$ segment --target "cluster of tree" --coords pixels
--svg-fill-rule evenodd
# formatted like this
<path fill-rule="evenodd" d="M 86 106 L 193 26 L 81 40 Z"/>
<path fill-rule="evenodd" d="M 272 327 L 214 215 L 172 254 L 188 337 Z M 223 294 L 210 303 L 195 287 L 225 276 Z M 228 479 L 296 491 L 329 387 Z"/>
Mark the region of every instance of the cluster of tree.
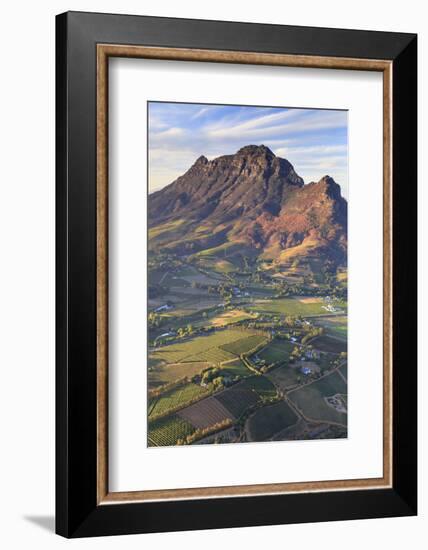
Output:
<path fill-rule="evenodd" d="M 290 355 L 291 358 L 296 360 L 300 358 L 304 355 L 304 349 L 298 346 L 295 346 L 292 351 Z"/>
<path fill-rule="evenodd" d="M 322 335 L 325 331 L 324 327 L 311 327 L 309 331 L 304 336 L 301 341 L 302 344 L 306 344 L 308 341 L 314 338 Z"/>
<path fill-rule="evenodd" d="M 202 375 L 201 376 L 201 383 L 206 384 L 207 384 L 214 381 L 215 379 L 222 378 L 220 369 L 216 367 L 214 367 L 203 371 Z"/>
<path fill-rule="evenodd" d="M 189 382 L 188 377 L 182 377 L 175 380 L 152 389 L 148 391 L 148 396 L 149 400 L 157 398 L 164 394 L 185 384 Z"/>
<path fill-rule="evenodd" d="M 226 419 L 222 421 L 214 424 L 205 428 L 200 428 L 195 430 L 192 434 L 188 435 L 184 438 L 178 439 L 176 445 L 182 445 L 191 444 L 198 440 L 217 432 L 227 428 L 233 425 L 233 421 L 230 419 Z"/>
<path fill-rule="evenodd" d="M 188 325 L 181 327 L 180 326 L 177 330 L 177 337 L 180 338 L 193 335 L 195 333 L 195 329 L 192 324 L 188 324 Z"/>
<path fill-rule="evenodd" d="M 148 315 L 148 321 L 149 329 L 158 328 L 159 328 L 163 325 L 164 321 L 164 320 L 161 315 L 155 312 L 150 312 Z"/>
<path fill-rule="evenodd" d="M 296 321 L 301 322 L 301 317 L 289 315 L 286 315 L 284 319 L 284 324 L 289 327 L 293 327 L 296 325 Z"/>
<path fill-rule="evenodd" d="M 211 384 L 214 391 L 227 387 L 239 381 L 242 378 L 238 375 L 233 376 L 229 373 L 225 373 L 225 369 L 227 369 L 227 362 L 221 364 L 224 368 L 210 367 L 192 378 L 192 381 L 196 383 L 202 383 L 206 385 Z M 232 360 L 228 362 L 232 362 L 236 360 Z"/>

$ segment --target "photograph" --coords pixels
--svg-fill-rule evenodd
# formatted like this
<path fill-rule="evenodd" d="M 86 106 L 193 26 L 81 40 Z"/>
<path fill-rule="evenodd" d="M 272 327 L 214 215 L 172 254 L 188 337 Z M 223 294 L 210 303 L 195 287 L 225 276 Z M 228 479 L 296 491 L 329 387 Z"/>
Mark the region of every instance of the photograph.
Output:
<path fill-rule="evenodd" d="M 348 245 L 348 111 L 340 110 L 275 106 L 233 105 L 147 101 L 147 230 L 147 443 L 149 447 L 347 438 Z"/>

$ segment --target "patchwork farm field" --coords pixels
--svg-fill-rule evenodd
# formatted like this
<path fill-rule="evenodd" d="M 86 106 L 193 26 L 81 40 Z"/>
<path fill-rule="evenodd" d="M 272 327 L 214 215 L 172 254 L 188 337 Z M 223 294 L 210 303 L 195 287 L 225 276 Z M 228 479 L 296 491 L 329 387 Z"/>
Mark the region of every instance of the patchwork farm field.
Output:
<path fill-rule="evenodd" d="M 211 365 L 219 365 L 223 362 L 237 359 L 240 354 L 247 352 L 267 338 L 248 330 L 227 329 L 218 331 L 206 336 L 197 336 L 182 342 L 164 346 L 149 353 L 149 386 L 153 387 L 173 381 L 181 378 L 194 376 Z"/>
<path fill-rule="evenodd" d="M 290 399 L 304 415 L 307 418 L 314 421 L 322 421 L 333 422 L 346 425 L 347 414 L 339 413 L 332 407 L 327 404 L 324 398 L 340 394 L 347 394 L 347 385 L 338 373 L 334 372 L 333 373 L 293 391 L 290 391 L 288 395 Z"/>
<path fill-rule="evenodd" d="M 297 416 L 286 402 L 280 402 L 272 405 L 264 407 L 258 410 L 247 420 L 246 427 L 248 437 L 250 441 L 264 441 L 280 431 L 291 426 L 297 422 L 298 418 Z"/>
<path fill-rule="evenodd" d="M 342 438 L 347 434 L 347 211 L 347 201 L 340 191 L 344 183 L 327 176 L 306 186 L 288 162 L 264 145 L 243 145 L 234 153 L 226 134 L 237 113 L 219 105 L 205 118 L 206 109 L 197 104 L 182 106 L 159 101 L 148 109 L 168 128 L 205 132 L 208 122 L 220 130 L 212 136 L 212 146 L 191 163 L 175 181 L 149 182 L 146 218 L 148 228 L 147 255 L 147 309 L 142 311 L 141 330 L 147 325 L 147 348 L 144 334 L 141 342 L 148 359 L 139 365 L 148 381 L 140 390 L 147 393 L 147 409 L 141 422 L 147 422 L 148 446 L 190 445 Z M 167 160 L 153 157 L 149 141 L 150 172 L 173 160 L 173 152 L 165 150 Z M 249 106 L 241 107 L 238 114 L 249 121 L 258 120 L 260 113 Z M 301 139 L 310 145 L 324 139 L 311 127 Z M 268 463 L 258 463 L 252 458 L 251 468 L 270 468 Z M 186 132 L 178 139 L 187 148 Z M 261 127 L 260 142 L 269 128 Z M 210 157 L 215 149 L 221 156 L 215 159 Z M 330 151 L 325 151 L 325 163 L 329 162 Z M 161 131 L 157 141 L 166 139 Z M 150 123 L 148 132 L 157 131 Z"/>
<path fill-rule="evenodd" d="M 178 411 L 178 416 L 191 424 L 196 428 L 204 429 L 214 424 L 227 420 L 237 420 L 247 409 L 263 399 L 276 396 L 276 389 L 270 381 L 263 376 L 255 376 L 247 377 L 230 388 L 226 389 L 215 395 L 204 398 L 193 404 Z"/>

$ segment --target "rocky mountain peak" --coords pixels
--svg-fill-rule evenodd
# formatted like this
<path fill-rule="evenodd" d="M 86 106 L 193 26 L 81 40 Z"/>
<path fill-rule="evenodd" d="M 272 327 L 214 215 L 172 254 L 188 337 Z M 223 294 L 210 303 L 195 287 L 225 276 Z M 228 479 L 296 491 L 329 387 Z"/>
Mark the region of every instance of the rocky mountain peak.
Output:
<path fill-rule="evenodd" d="M 275 157 L 274 153 L 267 147 L 263 145 L 248 145 L 241 148 L 237 151 L 236 155 L 241 156 L 258 156 Z"/>
<path fill-rule="evenodd" d="M 205 165 L 209 162 L 207 158 L 203 155 L 202 155 L 195 161 L 194 165 Z"/>
<path fill-rule="evenodd" d="M 328 198 L 337 200 L 341 199 L 341 190 L 340 186 L 336 183 L 334 179 L 328 175 L 324 175 L 318 182 L 312 182 L 309 186 L 315 186 L 319 191 L 324 193 Z"/>
<path fill-rule="evenodd" d="M 265 145 L 247 145 L 231 155 L 225 155 L 209 160 L 203 155 L 198 158 L 189 170 L 169 185 L 149 196 L 149 227 L 155 227 L 163 224 L 178 223 L 183 234 L 176 244 L 168 243 L 168 247 L 178 253 L 195 252 L 233 242 L 244 243 L 259 254 L 270 254 L 273 258 L 283 250 L 310 242 L 312 246 L 328 250 L 338 258 L 343 258 L 346 246 L 347 202 L 341 195 L 340 187 L 328 174 L 316 182 L 306 185 L 288 160 L 277 156 Z M 168 239 L 175 237 L 167 231 L 163 234 Z"/>

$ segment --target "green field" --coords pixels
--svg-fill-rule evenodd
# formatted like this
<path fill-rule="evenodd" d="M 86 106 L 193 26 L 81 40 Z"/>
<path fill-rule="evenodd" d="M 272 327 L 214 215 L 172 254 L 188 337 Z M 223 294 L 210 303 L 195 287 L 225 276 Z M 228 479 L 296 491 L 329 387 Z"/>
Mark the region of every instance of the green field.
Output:
<path fill-rule="evenodd" d="M 200 268 L 210 270 L 222 275 L 235 274 L 243 267 L 243 261 L 241 255 L 235 255 L 231 257 L 224 257 L 224 254 L 214 255 L 206 255 L 203 253 L 200 255 L 197 254 L 193 257 L 197 259 L 197 264 Z"/>
<path fill-rule="evenodd" d="M 286 366 L 281 366 L 268 372 L 266 376 L 276 385 L 280 387 L 281 390 L 285 391 L 290 388 L 296 385 L 301 377 L 298 369 L 293 368 Z"/>
<path fill-rule="evenodd" d="M 276 433 L 296 423 L 298 419 L 296 415 L 286 402 L 280 402 L 273 405 L 261 408 L 247 420 L 247 430 L 251 441 L 262 441 L 271 437 Z"/>
<path fill-rule="evenodd" d="M 166 236 L 170 236 L 176 238 L 180 231 L 180 227 L 185 223 L 185 220 L 177 220 L 171 222 L 165 223 L 149 229 L 149 241 L 155 241 L 158 237 L 162 236 L 164 239 Z"/>
<path fill-rule="evenodd" d="M 328 330 L 328 332 L 335 336 L 340 337 L 346 340 L 348 331 L 347 330 L 347 324 L 342 325 L 338 324 L 336 325 L 332 325 Z"/>
<path fill-rule="evenodd" d="M 250 376 L 254 373 L 249 370 L 245 364 L 239 359 L 236 359 L 230 362 L 222 364 L 221 371 L 221 375 L 227 375 L 233 377 L 238 376 L 242 378 Z"/>
<path fill-rule="evenodd" d="M 209 393 L 208 389 L 202 387 L 196 384 L 189 383 L 169 391 L 157 398 L 152 399 L 149 404 L 149 419 L 152 417 L 165 414 L 169 411 L 176 409 L 177 406 L 183 407 L 197 398 L 201 398 L 205 395 Z"/>
<path fill-rule="evenodd" d="M 249 352 L 255 348 L 260 344 L 266 340 L 266 336 L 262 335 L 255 334 L 250 336 L 247 336 L 231 343 L 221 346 L 221 349 L 227 352 L 231 353 L 235 355 L 240 355 Z"/>
<path fill-rule="evenodd" d="M 339 326 L 335 326 L 331 331 L 335 335 L 343 337 L 345 340 L 347 337 L 347 333 L 348 333 L 347 329 L 347 325 L 337 325 Z"/>
<path fill-rule="evenodd" d="M 256 404 L 260 396 L 250 389 L 242 388 L 241 384 L 237 384 L 237 385 L 217 395 L 216 400 L 220 402 L 231 414 L 233 417 L 238 419 L 248 408 Z"/>
<path fill-rule="evenodd" d="M 307 418 L 316 421 L 331 421 L 346 425 L 347 415 L 343 413 L 339 413 L 325 402 L 324 397 L 332 396 L 338 393 L 343 394 L 347 394 L 347 386 L 343 379 L 337 373 L 333 373 L 294 391 L 289 392 L 288 396 L 293 403 L 298 407 Z"/>
<path fill-rule="evenodd" d="M 261 351 L 257 352 L 257 356 L 261 359 L 266 361 L 268 364 L 286 361 L 288 361 L 290 354 L 294 347 L 294 345 L 288 341 L 284 340 L 275 339 L 266 346 Z"/>
<path fill-rule="evenodd" d="M 148 372 L 148 380 L 150 389 L 162 385 L 187 377 L 190 378 L 199 373 L 203 370 L 210 367 L 210 363 L 204 362 L 185 362 L 169 364 L 164 364 L 160 362 L 156 364 L 151 359 L 149 365 L 154 369 Z"/>
<path fill-rule="evenodd" d="M 284 298 L 268 300 L 261 300 L 250 306 L 248 309 L 255 312 L 263 312 L 273 314 L 279 314 L 297 316 L 306 316 L 319 315 L 327 313 L 323 307 L 326 303 L 321 299 L 314 298 L 312 302 L 304 302 L 305 297 L 300 297 L 298 298 Z"/>
<path fill-rule="evenodd" d="M 348 367 L 346 362 L 340 369 L 339 369 L 342 374 L 345 378 L 347 381 L 348 375 Z"/>
<path fill-rule="evenodd" d="M 322 326 L 326 329 L 327 333 L 341 338 L 345 340 L 347 339 L 347 332 L 348 325 L 346 316 L 337 316 L 335 317 L 325 318 L 317 320 L 317 325 Z"/>
<path fill-rule="evenodd" d="M 239 385 L 239 389 L 248 389 L 252 390 L 256 393 L 263 398 L 271 398 L 276 396 L 277 392 L 275 387 L 270 380 L 263 375 L 257 375 L 244 379 Z"/>
<path fill-rule="evenodd" d="M 325 335 L 318 337 L 312 341 L 313 348 L 325 352 L 332 353 L 336 353 L 336 354 L 347 351 L 347 342 L 341 339 L 331 337 Z"/>
<path fill-rule="evenodd" d="M 194 361 L 204 361 L 213 364 L 217 365 L 224 361 L 226 361 L 234 358 L 236 354 L 233 354 L 223 349 L 223 345 L 218 347 L 215 347 L 204 350 L 199 351 L 197 354 L 188 356 L 187 360 L 191 362 Z"/>
<path fill-rule="evenodd" d="M 149 423 L 148 440 L 148 446 L 168 446 L 175 445 L 178 439 L 181 439 L 193 433 L 194 429 L 192 425 L 176 415 L 172 415 L 172 416 Z"/>
<path fill-rule="evenodd" d="M 201 262 L 212 261 L 208 265 L 217 271 L 222 272 L 229 272 L 222 267 L 222 263 L 226 264 L 227 263 L 232 267 L 231 271 L 236 271 L 243 268 L 245 264 L 244 262 L 243 255 L 250 256 L 254 255 L 254 251 L 242 242 L 227 242 L 220 245 L 200 251 L 191 257 L 197 259 Z"/>

